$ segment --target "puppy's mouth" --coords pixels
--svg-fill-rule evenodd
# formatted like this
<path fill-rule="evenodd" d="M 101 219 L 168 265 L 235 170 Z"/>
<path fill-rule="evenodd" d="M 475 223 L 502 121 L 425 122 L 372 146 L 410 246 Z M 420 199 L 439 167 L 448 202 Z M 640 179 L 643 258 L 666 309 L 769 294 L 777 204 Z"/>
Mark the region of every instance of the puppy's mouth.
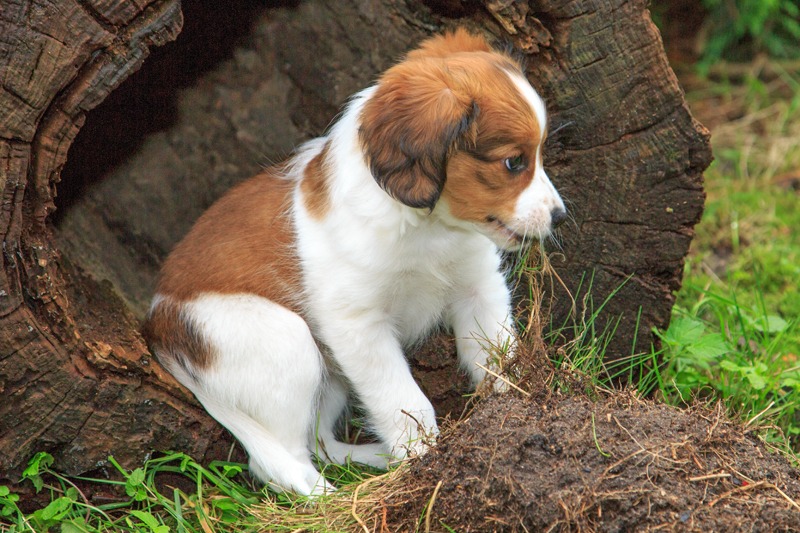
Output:
<path fill-rule="evenodd" d="M 490 228 L 494 230 L 512 243 L 519 244 L 524 241 L 524 236 L 514 231 L 496 217 L 488 216 L 486 220 Z"/>

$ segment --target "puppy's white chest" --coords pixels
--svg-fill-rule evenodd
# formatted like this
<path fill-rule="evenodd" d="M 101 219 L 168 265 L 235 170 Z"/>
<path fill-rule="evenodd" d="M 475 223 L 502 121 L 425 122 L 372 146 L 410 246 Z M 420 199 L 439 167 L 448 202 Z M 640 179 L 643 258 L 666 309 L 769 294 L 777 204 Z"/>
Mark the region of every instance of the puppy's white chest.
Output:
<path fill-rule="evenodd" d="M 399 272 L 395 274 L 393 282 L 386 285 L 384 293 L 384 308 L 394 324 L 400 340 L 404 343 L 414 342 L 426 333 L 441 320 L 444 311 L 453 298 L 455 282 L 452 278 L 452 265 L 445 265 L 437 273 L 435 265 L 430 265 L 431 269 Z"/>
<path fill-rule="evenodd" d="M 355 318 L 366 323 L 388 321 L 401 343 L 412 343 L 427 333 L 441 320 L 444 312 L 473 282 L 471 262 L 484 261 L 486 254 L 496 255 L 493 245 L 480 235 L 463 238 L 435 239 L 435 235 L 425 235 L 425 228 L 415 228 L 398 238 L 388 239 L 367 230 L 362 232 L 359 246 L 353 246 L 348 253 L 342 253 L 335 244 L 324 245 L 325 239 L 316 240 L 320 246 L 306 248 L 305 267 L 306 291 L 310 298 L 309 308 L 316 323 L 321 323 L 337 317 Z"/>

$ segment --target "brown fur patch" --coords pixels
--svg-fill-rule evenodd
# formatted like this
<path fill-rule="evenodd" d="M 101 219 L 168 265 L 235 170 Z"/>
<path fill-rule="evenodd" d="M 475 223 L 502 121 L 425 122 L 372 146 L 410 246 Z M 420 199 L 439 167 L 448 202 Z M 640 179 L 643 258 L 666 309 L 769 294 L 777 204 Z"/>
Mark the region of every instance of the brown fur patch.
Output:
<path fill-rule="evenodd" d="M 407 54 L 407 59 L 414 60 L 427 57 L 429 58 L 434 57 L 443 58 L 457 53 L 472 52 L 495 52 L 482 36 L 473 34 L 462 28 L 458 28 L 454 32 L 450 32 L 430 38 L 422 42 L 418 49 L 412 51 Z"/>
<path fill-rule="evenodd" d="M 541 140 L 538 120 L 530 106 L 509 77 L 511 73 L 523 75 L 520 66 L 503 53 L 493 51 L 482 37 L 459 31 L 427 40 L 403 62 L 388 70 L 382 77 L 374 94 L 365 105 L 360 118 L 359 136 L 370 168 L 377 182 L 396 199 L 409 206 L 432 208 L 444 190 L 450 189 L 450 199 L 469 207 L 468 191 L 477 182 L 480 191 L 506 189 L 504 184 L 514 182 L 513 191 L 502 191 L 502 200 L 495 194 L 477 199 L 480 204 L 501 200 L 507 205 L 507 196 L 518 195 L 522 190 L 518 184 L 530 181 L 533 172 L 524 172 L 514 180 L 497 180 L 508 177 L 501 165 L 503 159 L 524 153 L 534 165 L 536 147 Z M 448 186 L 451 171 L 469 172 L 465 163 L 452 165 L 449 160 L 462 150 L 475 159 L 469 179 L 464 175 Z"/>
<path fill-rule="evenodd" d="M 302 194 L 303 203 L 306 210 L 313 219 L 318 221 L 324 219 L 330 208 L 330 204 L 328 184 L 328 178 L 325 167 L 326 160 L 329 144 L 326 144 L 318 155 L 313 158 L 305 168 L 300 187 Z"/>
<path fill-rule="evenodd" d="M 299 261 L 294 248 L 294 228 L 290 217 L 291 195 L 295 182 L 278 177 L 281 168 L 274 167 L 233 188 L 200 217 L 191 230 L 172 252 L 162 268 L 162 277 L 157 287 L 157 293 L 185 302 L 205 292 L 227 294 L 246 293 L 264 297 L 294 311 L 299 311 L 300 283 Z"/>
<path fill-rule="evenodd" d="M 294 231 L 289 211 L 294 183 L 279 176 L 285 167 L 278 166 L 245 181 L 232 189 L 201 216 L 187 235 L 176 247 L 164 263 L 157 293 L 171 299 L 174 305 L 159 305 L 148 318 L 143 330 L 151 347 L 184 354 L 194 364 L 202 368 L 212 360 L 200 333 L 180 315 L 180 305 L 204 293 L 229 294 L 251 294 L 266 298 L 295 312 L 301 312 L 301 278 L 298 259 L 294 249 Z"/>
<path fill-rule="evenodd" d="M 454 86 L 447 68 L 441 60 L 423 59 L 404 62 L 385 72 L 375 93 L 365 104 L 360 120 L 359 137 L 369 166 L 375 179 L 392 197 L 409 206 L 433 208 L 444 186 L 447 157 L 458 142 L 475 134 L 471 126 L 477 114 L 472 97 Z"/>
<path fill-rule="evenodd" d="M 517 199 L 530 183 L 536 170 L 536 151 L 543 139 L 538 120 L 529 102 L 523 96 L 505 71 L 500 75 L 484 72 L 479 79 L 484 93 L 476 99 L 480 112 L 476 125 L 478 134 L 474 144 L 454 153 L 448 162 L 446 183 L 442 195 L 447 201 L 452 215 L 466 221 L 484 223 L 490 217 L 508 221 L 513 215 Z M 505 160 L 520 155 L 527 161 L 527 168 L 519 173 L 511 172 L 505 165 Z"/>
<path fill-rule="evenodd" d="M 164 300 L 152 310 L 144 327 L 142 333 L 150 348 L 159 358 L 170 357 L 184 368 L 190 375 L 193 368 L 206 369 L 213 360 L 211 350 L 199 329 L 182 312 L 183 304 Z"/>
<path fill-rule="evenodd" d="M 527 171 L 514 175 L 505 168 L 503 160 L 486 162 L 475 159 L 460 151 L 451 158 L 448 168 L 448 178 L 442 196 L 447 202 L 451 214 L 456 218 L 470 222 L 485 223 L 491 217 L 506 221 L 513 219 L 517 198 L 531 182 L 534 172 L 534 162 Z"/>

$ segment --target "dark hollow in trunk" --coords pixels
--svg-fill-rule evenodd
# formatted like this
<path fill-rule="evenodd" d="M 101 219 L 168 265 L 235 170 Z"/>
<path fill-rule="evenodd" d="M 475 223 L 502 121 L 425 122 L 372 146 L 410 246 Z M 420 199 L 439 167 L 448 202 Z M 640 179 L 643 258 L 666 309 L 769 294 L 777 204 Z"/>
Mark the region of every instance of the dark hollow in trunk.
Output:
<path fill-rule="evenodd" d="M 648 350 L 654 339 L 650 329 L 667 325 L 686 254 L 703 206 L 702 172 L 711 160 L 707 131 L 692 119 L 643 0 L 422 1 L 412 0 L 265 2 L 239 0 L 220 6 L 209 0 L 180 6 L 178 0 L 47 0 L 37 3 L 5 2 L 0 13 L 0 227 L 3 237 L 0 304 L 0 478 L 15 480 L 35 451 L 51 452 L 60 470 L 74 475 L 101 467 L 112 453 L 122 464 L 135 465 L 154 449 L 178 449 L 199 457 L 224 457 L 231 438 L 151 357 L 138 332 L 162 260 L 202 211 L 228 188 L 288 154 L 298 143 L 322 133 L 350 94 L 366 86 L 425 36 L 461 25 L 509 43 L 527 55 L 529 79 L 547 101 L 551 124 L 544 165 L 568 203 L 573 222 L 560 231 L 561 255 L 553 264 L 580 304 L 591 279 L 591 299 L 596 307 L 615 291 L 600 320 L 618 325 L 609 353 L 615 357 Z M 465 384 L 450 364 L 452 344 L 438 338 L 412 355 L 416 375 L 441 412 L 458 411 Z M 568 319 L 571 302 L 558 288 L 552 318 L 556 325 Z"/>

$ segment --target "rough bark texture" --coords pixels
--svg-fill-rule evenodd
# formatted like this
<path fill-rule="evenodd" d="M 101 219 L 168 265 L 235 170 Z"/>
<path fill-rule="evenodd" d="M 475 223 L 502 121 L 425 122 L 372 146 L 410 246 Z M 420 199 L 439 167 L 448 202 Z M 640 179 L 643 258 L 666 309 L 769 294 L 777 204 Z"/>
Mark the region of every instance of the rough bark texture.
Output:
<path fill-rule="evenodd" d="M 104 463 L 109 454 L 119 455 L 125 462 L 140 461 L 149 448 L 185 448 L 201 455 L 222 431 L 158 365 L 152 363 L 138 332 L 138 324 L 108 285 L 80 275 L 59 257 L 46 216 L 53 211 L 55 189 L 70 146 L 85 119 L 86 113 L 100 103 L 122 80 L 140 67 L 151 48 L 176 38 L 183 20 L 178 1 L 60 1 L 2 3 L 0 18 L 0 187 L 3 191 L 0 227 L 3 237 L 3 262 L 0 278 L 0 478 L 16 479 L 26 460 L 39 450 L 55 454 L 59 468 L 72 473 L 84 472 Z"/>
<path fill-rule="evenodd" d="M 568 200 L 575 225 L 563 231 L 563 260 L 552 262 L 578 302 L 578 311 L 589 315 L 617 290 L 606 305 L 598 329 L 617 328 L 608 350 L 612 358 L 650 351 L 651 343 L 657 343 L 652 327 L 666 328 L 674 300 L 673 291 L 680 289 L 684 259 L 703 209 L 702 173 L 712 160 L 707 130 L 693 120 L 676 78 L 668 64 L 658 32 L 646 11 L 647 1 L 540 2 L 531 2 L 535 13 L 544 21 L 555 40 L 551 47 L 532 57 L 529 72 L 551 110 L 551 135 L 545 153 L 545 165 L 554 182 Z M 560 291 L 552 314 L 557 325 L 567 321 L 572 302 Z"/>
<path fill-rule="evenodd" d="M 0 181 L 4 193 L 0 221 L 4 242 L 0 294 L 0 477 L 16 475 L 34 451 L 48 451 L 56 455 L 57 467 L 73 474 L 101 466 L 111 452 L 124 463 L 137 462 L 152 449 L 175 448 L 200 456 L 229 445 L 229 437 L 152 361 L 136 330 L 152 293 L 159 264 L 205 208 L 232 185 L 289 153 L 298 143 L 322 133 L 347 97 L 365 86 L 423 37 L 460 24 L 510 43 L 528 54 L 529 78 L 548 103 L 551 124 L 544 162 L 554 183 L 568 200 L 575 223 L 562 230 L 563 260 L 553 262 L 575 297 L 582 278 L 591 279 L 595 306 L 625 282 L 606 308 L 605 320 L 622 316 L 612 352 L 618 356 L 630 353 L 635 335 L 638 351 L 650 348 L 652 326 L 666 327 L 694 226 L 703 210 L 702 171 L 711 160 L 706 131 L 691 118 L 643 0 L 417 1 L 312 0 L 270 7 L 254 0 L 225 3 L 197 2 L 183 6 L 187 26 L 175 43 L 156 50 L 143 69 L 120 86 L 99 108 L 86 115 L 142 63 L 150 47 L 175 38 L 182 21 L 177 1 L 54 0 L 37 4 L 4 2 L 0 16 Z M 448 348 L 431 343 L 414 356 L 420 381 L 443 411 L 458 408 L 463 385 L 446 363 Z M 559 293 L 553 320 L 559 324 L 568 317 L 569 299 Z M 47 220 L 61 174 L 55 232 Z"/>

